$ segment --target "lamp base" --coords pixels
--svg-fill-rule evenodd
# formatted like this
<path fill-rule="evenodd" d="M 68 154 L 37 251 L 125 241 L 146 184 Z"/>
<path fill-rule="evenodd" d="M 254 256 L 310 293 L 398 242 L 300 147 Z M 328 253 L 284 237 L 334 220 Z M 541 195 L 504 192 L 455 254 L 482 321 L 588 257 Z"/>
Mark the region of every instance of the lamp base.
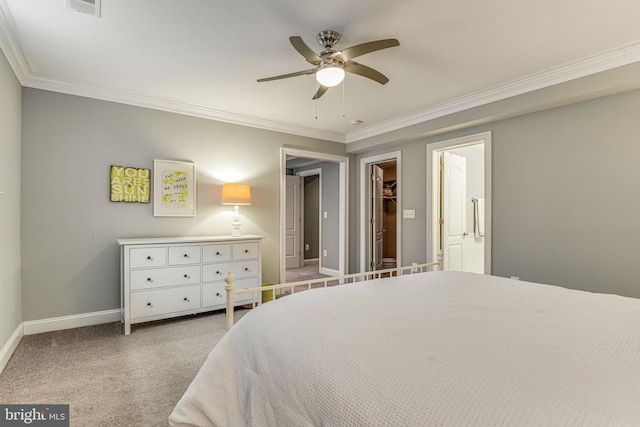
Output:
<path fill-rule="evenodd" d="M 240 230 L 240 222 L 238 221 L 233 221 L 232 223 L 232 227 L 231 236 L 234 237 L 241 237 L 242 235 L 241 231 Z"/>

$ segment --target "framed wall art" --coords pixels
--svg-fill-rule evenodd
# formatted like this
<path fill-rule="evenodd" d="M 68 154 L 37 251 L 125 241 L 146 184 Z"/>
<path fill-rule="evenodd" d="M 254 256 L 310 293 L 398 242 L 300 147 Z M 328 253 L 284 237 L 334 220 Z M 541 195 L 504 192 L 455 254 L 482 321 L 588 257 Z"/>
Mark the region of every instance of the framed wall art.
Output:
<path fill-rule="evenodd" d="M 192 217 L 196 215 L 196 171 L 194 163 L 177 161 L 161 160 L 156 159 L 154 162 L 154 184 L 153 188 L 154 212 L 154 216 L 175 217 Z"/>
<path fill-rule="evenodd" d="M 150 203 L 151 197 L 150 169 L 142 168 L 128 167 L 112 165 L 110 172 L 110 201 L 115 202 L 146 203 Z"/>

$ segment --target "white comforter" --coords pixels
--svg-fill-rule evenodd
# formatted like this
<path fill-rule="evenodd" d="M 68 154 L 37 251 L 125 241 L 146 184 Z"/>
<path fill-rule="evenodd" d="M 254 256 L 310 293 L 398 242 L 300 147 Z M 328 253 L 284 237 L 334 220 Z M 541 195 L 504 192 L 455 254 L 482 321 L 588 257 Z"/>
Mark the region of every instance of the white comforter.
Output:
<path fill-rule="evenodd" d="M 302 292 L 263 305 L 245 315 L 218 344 L 170 416 L 171 425 L 224 426 L 415 426 L 640 426 L 640 300 L 573 290 L 475 274 L 434 272 Z"/>

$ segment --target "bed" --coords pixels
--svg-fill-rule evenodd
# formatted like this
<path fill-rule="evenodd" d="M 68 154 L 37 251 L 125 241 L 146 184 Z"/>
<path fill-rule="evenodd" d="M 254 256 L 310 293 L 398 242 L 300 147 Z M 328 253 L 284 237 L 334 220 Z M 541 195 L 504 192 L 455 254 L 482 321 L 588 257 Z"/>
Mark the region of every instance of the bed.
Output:
<path fill-rule="evenodd" d="M 169 418 L 172 426 L 472 426 L 619 426 L 640 425 L 640 300 L 471 273 L 437 271 L 393 277 L 300 292 L 260 305 L 237 322 L 213 350 Z"/>

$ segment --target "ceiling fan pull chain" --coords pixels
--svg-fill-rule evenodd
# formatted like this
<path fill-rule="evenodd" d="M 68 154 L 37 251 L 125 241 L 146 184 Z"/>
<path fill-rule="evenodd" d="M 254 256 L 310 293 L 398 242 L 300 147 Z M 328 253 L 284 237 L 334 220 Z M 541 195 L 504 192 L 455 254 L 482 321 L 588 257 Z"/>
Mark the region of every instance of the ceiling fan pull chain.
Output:
<path fill-rule="evenodd" d="M 343 118 L 346 117 L 345 106 L 345 90 L 346 78 L 345 78 L 342 83 L 342 103 L 343 109 L 342 116 Z"/>
<path fill-rule="evenodd" d="M 315 97 L 315 118 L 317 121 L 318 117 L 318 97 Z M 317 94 L 317 92 L 319 88 L 319 84 L 316 80 L 315 85 L 315 91 Z"/>

